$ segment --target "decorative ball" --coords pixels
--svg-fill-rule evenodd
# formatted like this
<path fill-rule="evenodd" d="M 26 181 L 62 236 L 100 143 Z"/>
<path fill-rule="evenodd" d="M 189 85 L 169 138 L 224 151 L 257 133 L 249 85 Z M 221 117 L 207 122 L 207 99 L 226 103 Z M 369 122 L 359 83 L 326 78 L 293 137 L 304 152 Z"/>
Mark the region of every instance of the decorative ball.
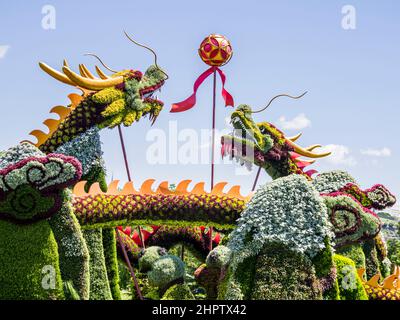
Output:
<path fill-rule="evenodd" d="M 223 36 L 218 34 L 211 34 L 203 40 L 198 51 L 201 59 L 207 64 L 211 66 L 221 66 L 228 63 L 231 58 L 233 53 L 231 45 L 229 40 Z"/>

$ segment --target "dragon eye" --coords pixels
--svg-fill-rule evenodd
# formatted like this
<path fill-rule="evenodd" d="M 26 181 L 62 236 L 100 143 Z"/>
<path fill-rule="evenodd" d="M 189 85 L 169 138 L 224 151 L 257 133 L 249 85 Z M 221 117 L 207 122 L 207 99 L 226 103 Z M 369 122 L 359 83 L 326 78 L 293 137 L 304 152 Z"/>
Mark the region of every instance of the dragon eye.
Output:
<path fill-rule="evenodd" d="M 263 126 L 262 128 L 261 126 L 260 131 L 262 134 L 266 134 L 267 132 L 267 131 Z"/>

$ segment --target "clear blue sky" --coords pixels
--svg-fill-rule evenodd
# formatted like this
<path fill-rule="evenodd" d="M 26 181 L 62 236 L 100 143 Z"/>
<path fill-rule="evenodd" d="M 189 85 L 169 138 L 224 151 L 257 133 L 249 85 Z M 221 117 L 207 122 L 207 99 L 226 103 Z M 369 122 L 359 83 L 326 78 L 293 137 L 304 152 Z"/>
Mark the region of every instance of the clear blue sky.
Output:
<path fill-rule="evenodd" d="M 235 53 L 231 62 L 223 68 L 228 78 L 227 87 L 233 95 L 237 104 L 246 103 L 256 107 L 264 105 L 272 95 L 284 92 L 296 94 L 308 89 L 309 94 L 300 101 L 279 100 L 267 111 L 256 116 L 258 121 L 267 120 L 281 127 L 293 125 L 293 118 L 308 124 L 299 143 L 305 146 L 311 144 L 335 145 L 336 155 L 330 160 L 319 161 L 314 167 L 318 170 L 344 169 L 354 175 L 365 188 L 377 183 L 385 184 L 400 196 L 399 143 L 398 127 L 400 112 L 399 91 L 400 51 L 399 35 L 400 1 L 251 1 L 108 1 L 1 1 L 0 8 L 0 57 L 1 127 L 0 148 L 5 149 L 26 138 L 32 129 L 44 129 L 42 123 L 52 106 L 67 103 L 66 96 L 72 89 L 46 76 L 37 66 L 39 60 L 59 68 L 66 57 L 72 67 L 81 62 L 93 67 L 95 61 L 82 55 L 89 51 L 99 53 L 114 69 L 133 68 L 143 70 L 153 61 L 148 52 L 129 43 L 121 32 L 125 28 L 138 40 L 151 45 L 159 53 L 159 63 L 170 73 L 170 79 L 163 89 L 160 97 L 165 103 L 165 109 L 154 127 L 167 130 L 169 121 L 176 120 L 179 129 L 192 128 L 196 130 L 211 127 L 211 79 L 199 90 L 197 107 L 185 113 L 173 114 L 168 113 L 170 105 L 187 97 L 196 78 L 206 67 L 197 56 L 197 48 L 204 36 L 214 32 L 224 34 L 231 40 Z M 140 182 L 148 178 L 175 182 L 185 179 L 209 181 L 209 165 L 151 165 L 146 162 L 146 151 L 151 142 L 145 140 L 149 127 L 149 121 L 143 121 L 124 130 L 134 180 Z M 109 175 L 127 181 L 116 130 L 106 130 L 101 134 Z M 250 188 L 255 174 L 244 176 L 235 175 L 236 165 L 217 165 L 216 181 L 225 180 L 233 184 L 241 184 L 246 191 Z M 341 27 L 342 7 L 347 4 L 356 7 L 357 20 L 356 30 L 345 30 Z M 44 30 L 41 25 L 42 7 L 48 3 L 56 8 L 56 30 Z M 217 128 L 226 128 L 225 119 L 231 110 L 224 107 L 219 95 L 217 113 Z M 291 135 L 300 131 L 287 129 L 286 134 Z M 264 173 L 260 182 L 268 181 Z"/>

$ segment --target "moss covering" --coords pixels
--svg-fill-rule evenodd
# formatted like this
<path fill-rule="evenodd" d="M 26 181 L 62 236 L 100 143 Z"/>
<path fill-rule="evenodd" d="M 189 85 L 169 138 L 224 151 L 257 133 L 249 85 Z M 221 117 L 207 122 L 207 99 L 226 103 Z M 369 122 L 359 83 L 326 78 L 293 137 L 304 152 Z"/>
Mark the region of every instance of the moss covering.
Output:
<path fill-rule="evenodd" d="M 254 280 L 256 271 L 256 267 L 257 257 L 253 256 L 247 258 L 241 263 L 236 267 L 235 273 L 233 277 L 233 281 L 238 285 L 245 299 L 250 299 L 252 292 L 254 284 Z"/>
<path fill-rule="evenodd" d="M 354 261 L 346 257 L 339 255 L 334 255 L 334 259 L 337 270 L 338 281 L 340 293 L 341 300 L 368 300 L 368 297 L 361 280 L 357 273 Z"/>
<path fill-rule="evenodd" d="M 112 291 L 118 297 L 117 290 L 115 286 L 118 282 L 118 272 L 111 270 L 115 265 L 112 260 L 113 252 L 104 253 L 103 240 L 103 233 L 101 228 L 98 228 L 90 230 L 84 230 L 84 237 L 86 241 L 90 256 L 89 266 L 90 264 L 90 300 L 111 300 L 113 297 Z M 94 166 L 89 170 L 88 174 L 83 177 L 82 180 L 86 180 L 85 190 L 88 191 L 90 187 L 93 183 L 98 182 L 102 191 L 107 191 L 107 184 L 105 178 L 105 172 L 102 166 L 98 165 L 99 166 Z M 106 263 L 106 257 L 109 259 L 110 264 L 107 269 Z M 115 278 L 113 279 L 109 279 L 109 274 Z M 110 250 L 109 246 L 106 250 Z M 110 288 L 114 285 L 113 289 Z"/>
<path fill-rule="evenodd" d="M 103 248 L 102 235 L 102 229 L 95 229 L 93 230 L 84 230 L 83 234 L 86 241 L 87 245 L 90 255 L 90 300 L 112 300 L 112 296 L 111 291 L 108 280 L 107 269 L 105 264 L 105 260 Z"/>
<path fill-rule="evenodd" d="M 50 226 L 48 222 L 43 220 L 30 225 L 18 225 L 5 221 L 0 221 L 0 300 L 4 299 L 11 300 L 30 299 L 28 300 L 49 299 L 53 300 L 64 298 L 63 287 L 59 265 L 59 260 L 57 244 Z M 44 289 L 42 285 L 50 285 L 47 280 L 54 281 L 54 289 Z M 54 277 L 51 276 L 54 270 Z"/>
<path fill-rule="evenodd" d="M 391 262 L 396 265 L 400 266 L 400 240 L 398 239 L 392 239 L 388 240 L 388 256 Z"/>
<path fill-rule="evenodd" d="M 108 277 L 110 284 L 111 293 L 114 300 L 121 300 L 121 293 L 119 283 L 119 276 L 117 256 L 117 249 L 115 229 L 102 229 L 103 243 L 104 253 L 107 272 Z"/>
<path fill-rule="evenodd" d="M 312 258 L 312 262 L 315 268 L 316 275 L 320 282 L 320 284 L 323 294 L 323 298 L 327 300 L 340 300 L 340 296 L 338 283 L 336 275 L 337 273 L 336 267 L 333 258 L 333 251 L 331 247 L 328 239 L 325 239 L 326 248 L 324 249 L 314 257 Z"/>
<path fill-rule="evenodd" d="M 167 255 L 167 250 L 163 248 L 157 246 L 153 246 L 145 249 L 144 253 L 139 259 L 139 270 L 142 272 L 146 272 L 152 269 L 153 264 L 161 257 Z"/>
<path fill-rule="evenodd" d="M 82 176 L 81 180 L 83 181 L 87 181 L 86 185 L 85 186 L 85 191 L 88 192 L 90 187 L 93 183 L 98 182 L 102 191 L 105 192 L 107 191 L 106 174 L 105 170 L 104 169 L 101 165 L 102 164 L 96 164 L 90 169 L 86 175 Z"/>
<path fill-rule="evenodd" d="M 172 286 L 166 291 L 161 300 L 195 300 L 195 298 L 187 284 L 177 284 Z"/>
<path fill-rule="evenodd" d="M 195 278 L 198 285 L 205 289 L 207 296 L 207 300 L 212 300 L 216 299 L 218 295 L 218 291 L 219 283 L 221 279 L 221 268 L 209 267 L 205 264 L 201 264 L 194 273 Z"/>
<path fill-rule="evenodd" d="M 49 220 L 53 232 L 58 244 L 59 264 L 60 262 L 61 275 L 64 282 L 70 282 L 82 300 L 88 300 L 89 298 L 90 285 L 89 264 L 89 253 L 78 222 L 72 212 L 71 206 L 66 201 L 60 211 Z"/>
<path fill-rule="evenodd" d="M 257 259 L 256 266 L 254 286 L 252 295 L 252 299 L 259 300 L 308 300 L 322 299 L 322 294 L 320 290 L 313 265 L 309 258 L 305 255 L 291 249 L 287 246 L 276 242 L 273 242 L 266 245 Z"/>
<path fill-rule="evenodd" d="M 160 258 L 156 261 L 154 263 L 151 270 L 148 273 L 149 284 L 157 287 L 162 290 L 168 287 L 172 283 L 178 280 L 183 278 L 185 274 L 185 265 L 180 258 L 172 255 L 165 255 Z"/>
<path fill-rule="evenodd" d="M 379 266 L 379 261 L 374 239 L 368 239 L 370 240 L 366 240 L 363 244 L 363 250 L 365 255 L 366 267 L 366 272 L 368 279 L 372 277 L 376 274 L 381 273 Z"/>
<path fill-rule="evenodd" d="M 361 244 L 351 244 L 353 245 L 348 245 L 337 249 L 337 253 L 344 256 L 349 258 L 354 261 L 355 265 L 357 269 L 364 268 L 365 270 L 366 265 L 366 261 L 364 252 L 362 247 Z"/>
<path fill-rule="evenodd" d="M 208 255 L 206 259 L 206 261 L 207 267 L 220 269 L 228 265 L 230 261 L 231 257 L 231 251 L 228 247 L 221 245 L 215 247 Z"/>

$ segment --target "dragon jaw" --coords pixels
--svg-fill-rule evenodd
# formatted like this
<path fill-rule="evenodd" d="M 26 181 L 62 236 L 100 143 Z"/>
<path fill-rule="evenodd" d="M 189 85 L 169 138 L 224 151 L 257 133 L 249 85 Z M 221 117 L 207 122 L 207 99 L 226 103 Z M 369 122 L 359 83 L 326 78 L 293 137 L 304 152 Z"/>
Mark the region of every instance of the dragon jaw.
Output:
<path fill-rule="evenodd" d="M 122 123 L 126 126 L 130 126 L 134 121 L 138 121 L 141 117 L 148 114 L 153 124 L 161 111 L 163 107 L 164 103 L 158 99 L 157 93 L 165 83 L 166 77 L 162 70 L 153 65 L 148 68 L 144 75 L 139 71 L 127 70 L 115 75 L 118 76 L 123 75 L 124 81 L 110 90 L 118 90 L 120 94 L 115 94 L 119 99 L 112 101 L 105 109 L 102 113 L 104 120 L 99 126 L 112 128 Z M 97 101 L 101 103 L 103 101 Z"/>

